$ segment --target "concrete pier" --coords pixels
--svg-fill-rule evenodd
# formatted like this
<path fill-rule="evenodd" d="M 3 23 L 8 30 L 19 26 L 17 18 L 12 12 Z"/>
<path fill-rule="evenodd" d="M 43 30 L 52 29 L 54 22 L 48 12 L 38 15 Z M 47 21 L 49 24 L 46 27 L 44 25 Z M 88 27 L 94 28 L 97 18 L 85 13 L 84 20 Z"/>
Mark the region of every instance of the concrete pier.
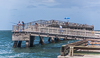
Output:
<path fill-rule="evenodd" d="M 44 45 L 44 42 L 43 37 L 49 37 L 49 39 L 46 39 L 50 42 L 55 43 L 57 41 L 59 42 L 61 37 L 62 38 L 64 39 L 62 40 L 73 39 L 80 40 L 84 40 L 84 38 L 87 39 L 85 38 L 98 39 L 100 38 L 100 35 L 95 35 L 95 33 L 100 33 L 99 31 L 97 32 L 98 31 L 94 31 L 94 26 L 90 25 L 79 24 L 67 22 L 55 20 L 49 20 L 51 21 L 43 20 L 37 20 L 39 21 L 30 22 L 25 24 L 24 30 L 23 31 L 23 26 L 21 25 L 22 26 L 14 25 L 13 24 L 12 33 L 13 31 L 12 36 L 12 41 L 15 41 L 13 47 L 17 47 L 17 43 L 19 48 L 20 46 L 21 48 L 21 45 L 22 41 L 26 41 L 26 46 L 27 48 L 30 44 L 30 47 L 32 47 L 35 39 L 34 37 L 37 36 L 39 36 L 40 40 L 39 43 L 43 45 Z M 60 30 L 59 25 L 63 26 L 62 27 L 62 29 L 60 29 L 64 32 L 61 34 Z M 17 28 L 18 27 L 20 28 Z M 76 39 L 77 38 L 79 39 Z"/>

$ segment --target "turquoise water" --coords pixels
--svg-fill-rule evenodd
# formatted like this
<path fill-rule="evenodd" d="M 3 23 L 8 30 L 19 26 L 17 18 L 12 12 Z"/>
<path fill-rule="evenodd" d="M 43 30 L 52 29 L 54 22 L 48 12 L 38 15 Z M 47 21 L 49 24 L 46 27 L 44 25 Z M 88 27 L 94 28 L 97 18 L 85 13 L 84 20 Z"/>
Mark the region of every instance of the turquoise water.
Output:
<path fill-rule="evenodd" d="M 75 40 L 70 40 L 53 43 L 49 43 L 48 40 L 48 38 L 43 38 L 45 43 L 45 45 L 43 45 L 39 44 L 39 37 L 35 37 L 34 46 L 33 47 L 25 48 L 25 41 L 22 42 L 21 48 L 14 48 L 12 47 L 14 42 L 12 40 L 12 32 L 10 31 L 0 31 L 0 58 L 57 58 L 58 55 L 60 55 L 60 51 L 61 45 L 67 44 L 73 42 L 77 41 Z"/>

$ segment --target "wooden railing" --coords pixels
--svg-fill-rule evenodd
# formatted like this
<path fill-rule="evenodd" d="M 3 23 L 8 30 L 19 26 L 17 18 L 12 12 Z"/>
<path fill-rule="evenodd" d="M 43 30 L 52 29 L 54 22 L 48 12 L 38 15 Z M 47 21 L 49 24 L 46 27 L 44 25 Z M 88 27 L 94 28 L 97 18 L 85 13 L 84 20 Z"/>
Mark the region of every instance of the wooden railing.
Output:
<path fill-rule="evenodd" d="M 73 56 L 74 48 L 74 46 L 84 46 L 88 45 L 88 41 L 87 40 L 84 40 L 80 41 L 72 43 L 66 45 L 62 45 L 61 50 L 60 48 L 60 52 L 61 56 L 65 56 L 68 55 Z"/>
<path fill-rule="evenodd" d="M 42 25 L 38 24 L 37 30 L 35 25 L 31 25 L 27 24 L 23 27 L 24 26 L 13 25 L 13 32 L 19 32 L 23 31 L 28 32 L 38 32 L 43 33 L 56 34 L 61 34 L 60 31 L 59 26 L 58 28 L 52 27 L 47 27 L 47 25 Z M 71 35 L 78 36 L 91 37 L 95 37 L 95 33 L 93 32 L 95 31 L 83 30 L 74 29 L 66 28 L 62 28 L 63 32 L 63 35 Z M 96 36 L 96 37 L 100 37 L 98 36 Z"/>
<path fill-rule="evenodd" d="M 74 55 L 84 55 L 84 53 L 81 53 L 79 51 L 84 52 L 85 51 L 86 54 L 89 54 L 89 53 L 86 53 L 86 52 L 92 52 L 92 53 L 95 52 L 96 53 L 97 52 L 98 53 L 100 51 L 100 46 L 99 47 L 98 46 L 93 47 L 93 46 L 72 46 L 70 47 L 70 52 L 69 52 L 70 54 L 69 54 L 70 56 L 74 56 Z M 74 52 L 74 50 L 79 50 Z M 90 53 L 91 54 L 91 53 Z"/>
<path fill-rule="evenodd" d="M 91 53 L 96 52 L 94 53 L 98 52 L 96 53 L 100 52 L 100 40 L 94 39 L 85 39 L 87 40 L 83 40 L 72 43 L 64 45 L 63 44 L 60 50 L 61 57 L 62 56 L 66 56 L 67 55 L 71 56 L 78 55 L 84 55 L 84 53 L 81 53 L 83 52 L 88 53 L 89 52 L 93 52 Z M 93 45 L 94 44 L 96 45 Z M 80 52 L 80 51 L 81 51 L 81 52 Z"/>

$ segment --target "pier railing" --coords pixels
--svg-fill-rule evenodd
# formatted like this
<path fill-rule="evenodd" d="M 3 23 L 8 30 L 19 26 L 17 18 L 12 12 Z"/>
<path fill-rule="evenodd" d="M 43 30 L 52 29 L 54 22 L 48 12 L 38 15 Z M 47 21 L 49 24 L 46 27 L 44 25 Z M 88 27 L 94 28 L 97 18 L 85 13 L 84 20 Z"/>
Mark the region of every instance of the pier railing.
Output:
<path fill-rule="evenodd" d="M 35 25 L 29 26 L 24 26 L 26 27 L 21 26 L 13 25 L 13 32 L 19 32 L 23 31 L 28 32 L 36 32 L 43 33 L 56 34 L 62 34 L 60 32 L 60 28 L 59 27 L 57 28 L 51 27 L 47 27 L 42 25 L 38 25 L 37 30 Z M 82 36 L 87 37 L 85 36 L 90 37 L 88 36 L 92 37 L 95 37 L 94 31 L 83 30 L 73 29 L 66 28 L 62 28 L 63 32 L 63 35 L 71 35 L 78 36 Z M 99 37 L 98 35 L 97 37 Z M 23 28 L 24 28 L 24 29 L 23 30 Z"/>
<path fill-rule="evenodd" d="M 73 27 L 78 27 L 89 28 L 93 28 L 95 27 L 91 25 L 83 24 L 73 23 L 67 22 L 56 20 L 48 20 L 50 21 L 44 20 L 37 20 L 39 21 L 28 22 L 30 23 L 25 23 L 26 28 L 27 28 L 31 26 L 35 25 L 35 23 L 39 24 L 43 26 L 46 26 L 54 24 L 59 25 L 63 25 Z"/>
<path fill-rule="evenodd" d="M 59 26 L 58 27 L 53 27 L 48 25 L 50 25 L 54 24 L 57 25 L 58 24 L 58 25 L 65 25 L 67 23 L 62 21 L 53 21 L 53 20 L 47 21 L 47 20 L 38 20 L 38 21 L 30 22 L 30 23 L 26 23 L 23 28 L 23 25 L 18 26 L 18 25 L 13 25 L 13 30 L 12 30 L 13 32 L 22 32 L 22 31 L 25 31 L 25 32 L 39 32 L 39 33 L 49 33 L 49 34 L 61 34 L 60 32 Z M 62 35 L 74 35 L 74 36 L 95 37 L 95 34 L 94 34 L 95 32 L 90 30 L 85 30 L 84 28 L 82 31 L 81 29 L 70 29 L 70 28 L 62 28 L 63 31 L 63 34 Z M 78 24 L 76 25 L 75 23 L 68 23 L 70 26 L 81 26 L 81 27 L 88 27 L 88 28 L 90 27 L 93 28 L 93 26 L 87 25 L 86 26 L 83 26 L 82 24 Z M 35 25 L 36 22 L 38 24 L 38 26 Z M 96 37 L 98 37 L 97 35 Z M 49 26 L 49 27 L 48 26 Z"/>

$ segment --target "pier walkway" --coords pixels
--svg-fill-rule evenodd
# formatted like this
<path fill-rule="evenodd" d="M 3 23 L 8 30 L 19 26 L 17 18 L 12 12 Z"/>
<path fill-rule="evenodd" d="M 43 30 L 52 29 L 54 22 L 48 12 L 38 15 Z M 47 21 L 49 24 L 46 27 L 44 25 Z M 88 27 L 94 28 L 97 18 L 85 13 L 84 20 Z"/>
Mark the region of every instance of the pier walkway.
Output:
<path fill-rule="evenodd" d="M 63 38 L 64 40 L 71 39 L 81 40 L 86 39 L 99 39 L 100 37 L 99 33 L 100 33 L 99 31 L 94 31 L 94 26 L 85 24 L 81 24 L 66 22 L 55 20 L 48 20 L 50 21 L 44 20 L 37 20 L 39 21 L 28 22 L 30 23 L 25 23 L 24 28 L 22 25 L 18 26 L 19 25 L 13 25 L 12 33 L 13 31 L 12 37 L 12 41 L 15 41 L 13 47 L 16 47 L 17 46 L 17 42 L 19 47 L 21 46 L 21 42 L 24 41 L 26 41 L 26 47 L 27 47 L 29 46 L 29 42 L 30 42 L 30 46 L 34 46 L 33 45 L 34 39 L 35 36 L 39 36 L 40 38 L 40 43 L 43 44 L 44 44 L 43 36 L 44 37 L 49 37 L 48 41 L 50 42 L 50 41 L 54 43 L 55 40 L 60 41 L 60 38 Z M 63 32 L 61 35 L 59 25 L 63 26 L 62 27 Z"/>

